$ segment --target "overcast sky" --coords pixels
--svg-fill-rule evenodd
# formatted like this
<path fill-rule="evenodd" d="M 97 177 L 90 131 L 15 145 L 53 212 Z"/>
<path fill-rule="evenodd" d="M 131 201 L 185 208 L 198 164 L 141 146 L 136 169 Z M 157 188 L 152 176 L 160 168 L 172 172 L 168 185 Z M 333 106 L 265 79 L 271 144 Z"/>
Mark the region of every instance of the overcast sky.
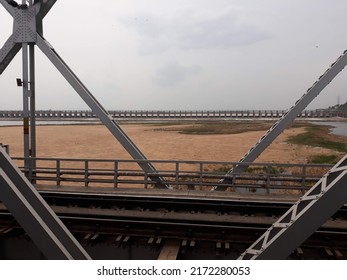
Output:
<path fill-rule="evenodd" d="M 94 95 L 108 109 L 122 110 L 137 109 L 221 110 L 264 109 L 285 109 L 290 107 L 347 48 L 346 22 L 347 0 L 149 0 L 58 0 L 44 21 L 44 36 Z M 37 109 L 88 109 L 83 101 L 37 48 Z M 0 110 L 22 108 L 22 91 L 16 84 L 15 78 L 21 77 L 21 53 L 18 53 L 14 61 L 0 77 Z M 326 107 L 347 101 L 347 75 L 345 70 L 331 83 L 308 108 Z M 4 8 L 0 5 L 0 47 L 12 32 L 12 19 Z"/>

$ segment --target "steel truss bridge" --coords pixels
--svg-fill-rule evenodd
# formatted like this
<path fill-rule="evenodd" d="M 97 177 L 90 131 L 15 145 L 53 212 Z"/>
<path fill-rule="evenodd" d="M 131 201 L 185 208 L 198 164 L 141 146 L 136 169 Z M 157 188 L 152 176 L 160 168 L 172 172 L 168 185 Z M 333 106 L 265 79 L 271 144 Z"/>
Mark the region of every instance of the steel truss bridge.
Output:
<path fill-rule="evenodd" d="M 286 112 L 286 110 L 202 110 L 198 111 L 184 110 L 138 110 L 118 111 L 112 110 L 108 112 L 113 119 L 122 120 L 148 120 L 185 119 L 189 120 L 200 119 L 255 119 L 259 118 L 266 119 L 274 119 L 281 118 Z M 43 120 L 71 120 L 80 119 L 85 120 L 98 118 L 96 114 L 91 111 L 69 110 L 36 110 L 35 115 L 36 119 Z M 347 111 L 331 110 L 307 110 L 300 112 L 297 116 L 297 118 L 327 118 L 338 117 L 347 118 Z M 23 120 L 23 111 L 17 110 L 15 111 L 0 111 L 0 120 Z"/>
<path fill-rule="evenodd" d="M 229 170 L 223 170 L 224 174 L 207 172 L 203 164 L 190 180 L 180 162 L 176 162 L 174 169 L 163 169 L 161 164 L 148 159 L 117 123 L 118 117 L 105 109 L 43 36 L 43 20 L 57 0 L 22 0 L 20 4 L 12 0 L 0 0 L 1 4 L 13 18 L 13 32 L 0 50 L 0 75 L 4 72 L 18 52 L 22 51 L 23 79 L 17 79 L 17 85 L 23 87 L 23 112 L 18 114 L 23 120 L 24 163 L 21 170 L 0 145 L 0 197 L 1 201 L 0 238 L 0 258 L 89 259 L 94 258 L 111 259 L 153 258 L 151 251 L 159 250 L 160 254 L 153 257 L 162 259 L 177 258 L 196 248 L 187 258 L 213 258 L 210 253 L 215 249 L 217 258 L 264 259 L 285 259 L 294 253 L 298 258 L 309 256 L 308 252 L 314 250 L 313 258 L 346 258 L 346 229 L 344 205 L 347 200 L 347 154 L 316 182 L 307 176 L 288 176 L 279 171 L 283 184 L 296 187 L 301 195 L 299 199 L 271 198 L 267 193 L 265 197 L 242 196 L 238 190 L 232 197 L 227 191 L 231 188 L 264 189 L 269 193 L 277 179 L 273 176 L 258 177 L 254 174 L 249 174 L 249 166 L 305 109 L 347 65 L 347 51 L 343 52 L 298 100 L 293 106 L 284 112 L 232 113 L 228 116 L 251 117 L 276 116 L 277 120 L 271 127 L 238 162 L 228 166 Z M 85 160 L 83 168 L 62 166 L 63 159 L 50 162 L 51 166 L 43 166 L 36 157 L 36 124 L 35 47 L 39 48 L 88 106 L 93 113 L 91 117 L 97 117 L 129 154 L 141 170 L 132 173 L 126 168 L 119 170 L 116 161 L 106 168 L 96 167 L 94 163 Z M 144 184 L 146 195 L 141 191 L 121 194 L 119 186 L 128 182 Z M 92 187 L 92 183 L 111 183 L 114 188 L 103 191 L 101 186 Z M 196 187 L 212 187 L 208 193 L 197 193 Z M 177 191 L 185 182 L 189 192 Z M 216 116 L 216 113 L 202 113 L 201 117 Z M 84 183 L 83 191 L 78 190 L 77 183 Z M 284 209 L 284 202 L 291 203 Z M 17 255 L 24 248 L 24 255 Z M 70 183 L 69 189 L 62 187 Z M 56 186 L 48 186 L 54 181 Z M 283 209 L 279 213 L 273 209 Z M 193 113 L 187 115 L 193 118 Z"/>

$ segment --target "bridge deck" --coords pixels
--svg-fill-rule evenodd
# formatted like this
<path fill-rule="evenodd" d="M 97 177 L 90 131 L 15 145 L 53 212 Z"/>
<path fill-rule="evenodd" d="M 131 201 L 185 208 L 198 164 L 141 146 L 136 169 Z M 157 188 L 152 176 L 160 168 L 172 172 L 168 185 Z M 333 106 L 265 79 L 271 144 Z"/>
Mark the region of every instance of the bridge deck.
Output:
<path fill-rule="evenodd" d="M 40 184 L 35 187 L 41 192 L 47 191 L 56 192 L 96 194 L 103 194 L 115 196 L 122 196 L 124 195 L 138 197 L 151 197 L 184 198 L 194 198 L 219 200 L 242 201 L 269 201 L 295 203 L 301 195 L 293 194 L 266 194 L 250 193 L 228 192 L 204 191 L 185 190 L 165 189 L 150 189 L 128 188 L 91 187 L 75 186 L 64 186 L 42 185 Z"/>

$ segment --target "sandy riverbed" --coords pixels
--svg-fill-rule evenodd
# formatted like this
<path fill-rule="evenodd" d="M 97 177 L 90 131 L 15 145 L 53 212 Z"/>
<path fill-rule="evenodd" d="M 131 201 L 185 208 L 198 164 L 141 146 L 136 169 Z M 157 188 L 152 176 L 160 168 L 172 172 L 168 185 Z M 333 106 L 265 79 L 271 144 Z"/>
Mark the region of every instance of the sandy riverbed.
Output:
<path fill-rule="evenodd" d="M 191 135 L 183 134 L 173 131 L 158 130 L 156 126 L 137 124 L 121 125 L 124 130 L 145 155 L 149 159 L 172 160 L 197 160 L 220 161 L 238 161 L 259 138 L 263 135 L 265 131 L 249 132 L 226 135 Z M 37 157 L 86 158 L 115 159 L 127 159 L 131 158 L 106 128 L 101 125 L 54 125 L 50 126 L 38 126 L 37 131 Z M 288 144 L 286 141 L 289 136 L 303 132 L 304 128 L 291 128 L 284 131 L 259 158 L 258 162 L 304 163 L 309 155 L 324 154 L 340 154 L 331 150 L 298 145 Z M 11 156 L 23 156 L 23 139 L 21 127 L 0 127 L 0 143 L 9 144 Z"/>

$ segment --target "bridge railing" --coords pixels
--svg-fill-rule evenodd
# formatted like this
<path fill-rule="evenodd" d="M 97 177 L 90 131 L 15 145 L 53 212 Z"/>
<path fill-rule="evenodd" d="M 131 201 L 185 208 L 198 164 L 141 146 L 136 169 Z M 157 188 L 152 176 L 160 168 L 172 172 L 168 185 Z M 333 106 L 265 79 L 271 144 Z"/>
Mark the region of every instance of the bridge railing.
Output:
<path fill-rule="evenodd" d="M 126 188 L 156 188 L 155 176 L 160 176 L 164 181 L 163 183 L 174 189 L 189 190 L 210 190 L 219 185 L 219 181 L 227 177 L 231 179 L 227 185 L 231 191 L 236 189 L 242 192 L 283 193 L 303 193 L 316 183 L 333 165 L 299 164 L 259 163 L 242 163 L 249 165 L 245 172 L 226 175 L 226 171 L 240 163 L 236 162 L 198 161 L 166 160 L 147 160 L 155 166 L 158 173 L 154 174 L 142 170 L 138 164 L 144 160 L 112 160 L 90 159 L 48 158 L 30 158 L 37 163 L 30 166 L 37 166 L 32 170 L 24 170 L 24 158 L 14 158 L 17 163 L 30 181 L 38 185 L 99 187 Z"/>
<path fill-rule="evenodd" d="M 221 119 L 244 118 L 248 119 L 257 118 L 281 118 L 286 112 L 286 110 L 199 110 L 195 111 L 159 110 L 154 111 L 142 110 L 130 110 L 116 111 L 112 110 L 108 112 L 114 119 L 126 120 L 131 119 L 141 120 L 146 119 Z M 98 118 L 92 111 L 86 111 L 72 110 L 68 111 L 58 110 L 47 110 L 43 111 L 36 111 L 35 116 L 40 120 L 90 120 Z M 305 110 L 296 117 L 301 118 L 318 118 L 341 117 L 347 117 L 347 111 L 329 110 Z M 20 120 L 23 116 L 23 112 L 19 110 L 17 111 L 0 111 L 0 118 L 5 120 L 12 119 Z"/>

